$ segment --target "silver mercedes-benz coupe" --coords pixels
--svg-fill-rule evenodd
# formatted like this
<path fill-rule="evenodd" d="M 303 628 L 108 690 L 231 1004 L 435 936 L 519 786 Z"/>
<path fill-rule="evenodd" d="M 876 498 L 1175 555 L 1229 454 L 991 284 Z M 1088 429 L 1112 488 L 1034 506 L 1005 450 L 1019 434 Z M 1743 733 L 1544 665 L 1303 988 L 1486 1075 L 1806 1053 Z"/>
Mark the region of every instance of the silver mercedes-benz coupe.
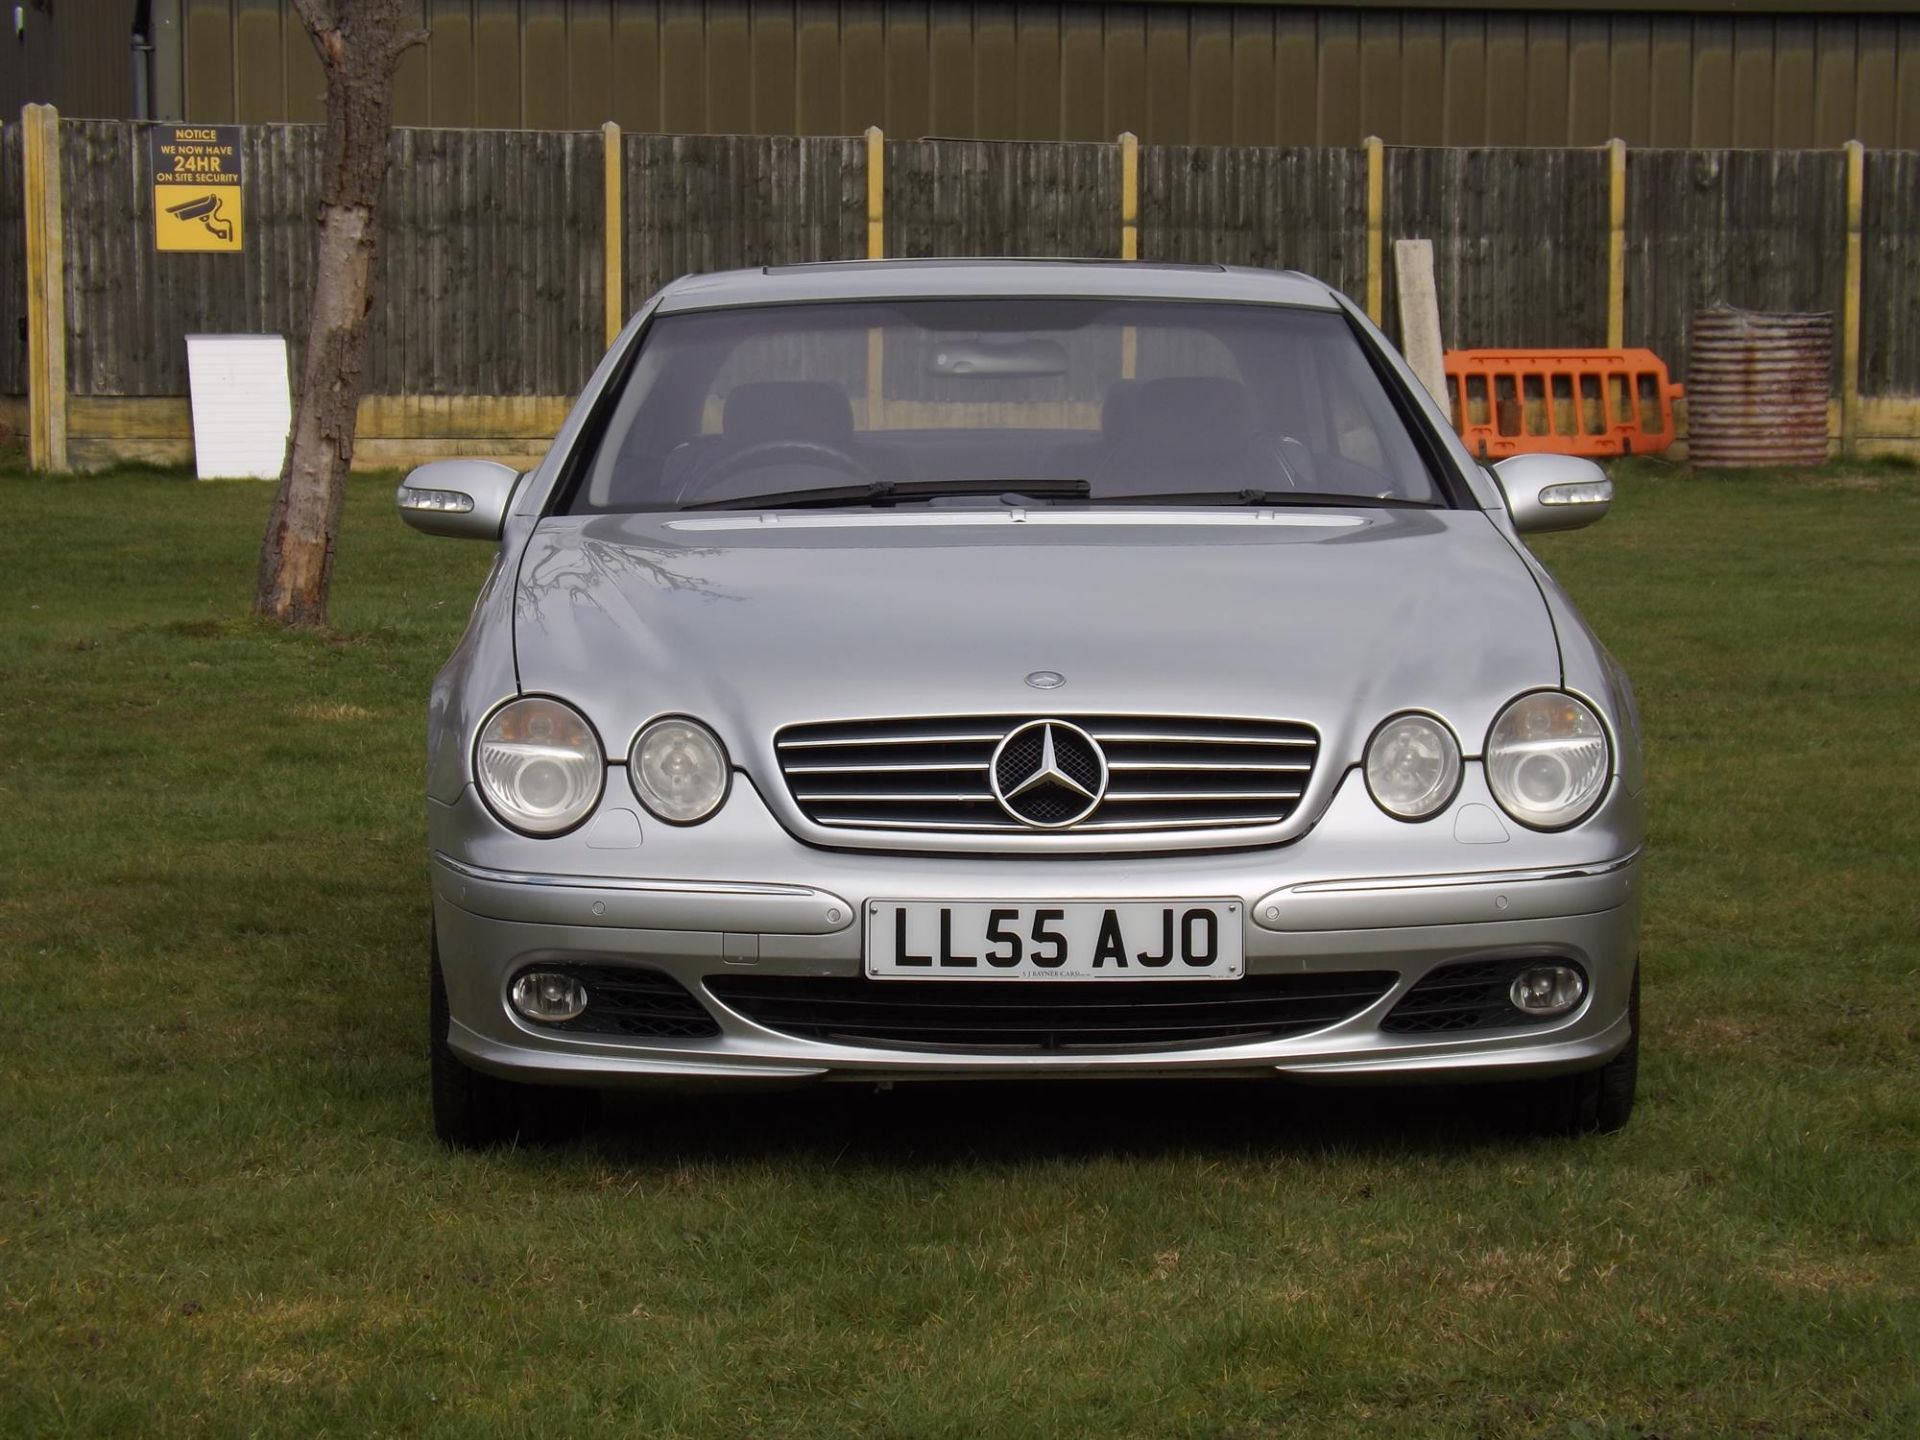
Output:
<path fill-rule="evenodd" d="M 397 495 L 409 524 L 499 546 L 467 630 L 430 696 L 427 785 L 433 904 L 431 1048 L 435 1128 L 456 1145 L 566 1128 L 593 1089 L 646 1084 L 1233 1076 L 1499 1082 L 1500 1110 L 1557 1133 L 1619 1128 L 1634 1096 L 1644 777 L 1628 680 L 1520 538 L 1603 516 L 1611 485 L 1587 460 L 1528 454 L 1482 469 L 1384 336 L 1332 288 L 1297 274 L 1137 263 L 901 261 L 818 265 L 688 277 L 663 288 L 626 327 L 535 469 L 449 460 L 415 469 Z"/>

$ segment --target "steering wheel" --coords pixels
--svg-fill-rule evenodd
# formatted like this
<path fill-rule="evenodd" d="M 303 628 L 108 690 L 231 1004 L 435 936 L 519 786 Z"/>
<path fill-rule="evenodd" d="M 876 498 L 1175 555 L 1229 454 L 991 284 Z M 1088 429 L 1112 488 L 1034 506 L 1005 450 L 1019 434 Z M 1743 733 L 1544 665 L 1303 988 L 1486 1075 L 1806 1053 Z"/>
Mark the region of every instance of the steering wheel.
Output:
<path fill-rule="evenodd" d="M 781 463 L 809 465 L 838 471 L 857 481 L 872 479 L 871 473 L 866 466 L 845 451 L 826 443 L 799 439 L 777 439 L 754 443 L 719 460 L 698 477 L 697 493 L 706 494 L 720 483 L 744 471 Z"/>

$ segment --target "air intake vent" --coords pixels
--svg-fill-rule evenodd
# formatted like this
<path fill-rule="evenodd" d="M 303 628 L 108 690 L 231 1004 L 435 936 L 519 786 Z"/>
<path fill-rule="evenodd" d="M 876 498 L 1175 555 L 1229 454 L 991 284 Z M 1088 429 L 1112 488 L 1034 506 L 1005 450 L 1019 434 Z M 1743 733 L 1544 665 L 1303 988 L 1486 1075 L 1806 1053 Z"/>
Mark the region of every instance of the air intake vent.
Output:
<path fill-rule="evenodd" d="M 1078 715 L 1069 713 L 863 720 L 796 725 L 778 732 L 776 746 L 784 777 L 801 812 L 819 826 L 862 830 L 1032 833 L 1145 832 L 1272 826 L 1289 819 L 1301 800 L 1317 758 L 1318 734 L 1306 724 L 1276 720 L 1182 716 Z M 1051 753 L 1064 780 L 1017 794 L 1022 779 L 1039 773 Z M 1089 740 L 1095 753 L 1090 768 L 1085 748 Z"/>
<path fill-rule="evenodd" d="M 680 982 L 657 970 L 616 966 L 580 965 L 542 962 L 537 969 L 570 975 L 584 986 L 588 998 L 587 1009 L 575 1019 L 543 1025 L 548 1028 L 571 1033 L 657 1039 L 697 1039 L 717 1036 L 721 1031 L 710 1013 Z"/>
<path fill-rule="evenodd" d="M 729 975 L 707 977 L 706 986 L 716 999 L 758 1024 L 799 1038 L 909 1049 L 1049 1052 L 1076 1050 L 1172 1049 L 1254 1042 L 1301 1034 L 1349 1019 L 1385 994 L 1396 977 L 1386 971 L 1316 975 L 1258 975 L 1231 982 L 920 981 Z"/>
<path fill-rule="evenodd" d="M 1380 1024 L 1383 1031 L 1400 1034 L 1425 1034 L 1507 1027 L 1541 1023 L 1542 1017 L 1521 1011 L 1510 1002 L 1509 989 L 1520 972 L 1554 957 L 1530 957 L 1513 959 L 1459 963 L 1434 969 L 1412 986 Z"/>

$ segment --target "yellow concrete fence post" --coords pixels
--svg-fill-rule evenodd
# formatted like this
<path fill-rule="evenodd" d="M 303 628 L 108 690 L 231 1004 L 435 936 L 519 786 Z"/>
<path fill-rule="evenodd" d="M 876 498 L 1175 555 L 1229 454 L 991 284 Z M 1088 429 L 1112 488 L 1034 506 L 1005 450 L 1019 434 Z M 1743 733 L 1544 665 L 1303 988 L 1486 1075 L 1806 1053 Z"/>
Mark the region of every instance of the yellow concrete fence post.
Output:
<path fill-rule="evenodd" d="M 604 328 L 606 345 L 611 346 L 625 324 L 624 271 L 623 150 L 621 126 L 610 120 L 603 125 L 604 223 Z"/>
<path fill-rule="evenodd" d="M 1860 427 L 1860 364 L 1862 297 L 1864 169 L 1864 146 L 1857 140 L 1846 141 L 1846 251 L 1842 325 L 1841 446 L 1843 453 L 1851 452 L 1858 443 Z"/>
<path fill-rule="evenodd" d="M 58 112 L 52 105 L 27 104 L 22 110 L 23 187 L 26 251 L 28 328 L 29 463 L 37 471 L 65 471 L 68 467 L 67 432 L 66 322 L 64 280 L 64 233 Z"/>
<path fill-rule="evenodd" d="M 1123 261 L 1137 261 L 1139 257 L 1139 189 L 1138 184 L 1139 152 L 1138 137 L 1134 132 L 1126 131 L 1117 136 L 1121 165 L 1120 257 Z M 1138 336 L 1136 326 L 1128 325 L 1122 328 L 1121 374 L 1123 379 L 1130 380 L 1137 378 Z"/>
<path fill-rule="evenodd" d="M 866 186 L 867 216 L 867 258 L 871 260 L 885 259 L 885 136 L 880 126 L 870 126 L 865 130 L 867 171 Z"/>
<path fill-rule="evenodd" d="M 1375 325 L 1384 324 L 1384 147 L 1380 136 L 1369 136 L 1365 140 L 1367 175 L 1367 237 L 1366 312 Z"/>
<path fill-rule="evenodd" d="M 1616 138 L 1609 141 L 1609 222 L 1607 296 L 1607 348 L 1617 350 L 1624 346 L 1624 273 L 1626 206 L 1626 145 L 1623 139 Z"/>
<path fill-rule="evenodd" d="M 866 201 L 867 223 L 866 251 L 868 260 L 883 260 L 886 256 L 885 233 L 885 136 L 881 127 L 871 126 L 865 130 L 866 154 Z M 876 326 L 868 330 L 864 428 L 871 431 L 885 427 L 885 379 L 884 330 Z"/>

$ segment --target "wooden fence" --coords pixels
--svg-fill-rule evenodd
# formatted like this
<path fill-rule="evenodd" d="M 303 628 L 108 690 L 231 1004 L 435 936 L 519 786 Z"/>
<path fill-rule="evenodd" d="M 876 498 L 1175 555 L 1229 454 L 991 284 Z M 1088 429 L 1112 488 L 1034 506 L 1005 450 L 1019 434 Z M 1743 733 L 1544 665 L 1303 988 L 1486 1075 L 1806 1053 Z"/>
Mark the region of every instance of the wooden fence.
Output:
<path fill-rule="evenodd" d="M 1123 177 L 1119 146 L 1104 144 L 920 140 L 885 144 L 885 218 L 888 255 L 917 258 L 945 256 L 1118 256 Z"/>
<path fill-rule="evenodd" d="M 26 243 L 24 219 L 22 125 L 10 121 L 0 128 L 0 395 L 17 396 L 27 393 L 27 348 L 24 336 L 26 320 Z"/>
<path fill-rule="evenodd" d="M 378 253 L 377 306 L 365 375 L 370 392 L 416 394 L 554 394 L 578 387 L 597 355 L 603 314 L 601 137 L 543 132 L 397 130 L 385 200 L 388 231 Z M 186 393 L 185 333 L 281 332 L 298 348 L 304 336 L 320 163 L 320 128 L 294 125 L 242 128 L 245 250 L 237 255 L 156 252 L 143 126 L 114 121 L 65 121 L 60 128 L 67 260 L 68 384 L 73 395 L 164 396 Z"/>
<path fill-rule="evenodd" d="M 599 132 L 396 130 L 366 382 L 383 404 L 434 397 L 535 397 L 514 435 L 536 449 L 603 351 L 611 325 L 676 274 L 740 266 L 869 255 L 1121 255 L 1130 232 L 1140 259 L 1306 269 L 1345 290 L 1397 334 L 1390 256 L 1396 237 L 1432 239 L 1445 340 L 1456 347 L 1649 345 L 1685 377 L 1688 316 L 1710 303 L 1841 314 L 1835 386 L 1856 372 L 1865 397 L 1920 395 L 1920 152 L 1564 149 L 1290 148 L 774 137 L 623 135 L 613 126 Z M 186 333 L 275 331 L 302 345 L 321 141 L 316 126 L 259 124 L 242 130 L 246 249 L 237 256 L 155 252 L 145 126 L 125 121 L 65 121 L 36 132 L 56 135 L 65 337 L 64 378 L 79 434 L 140 439 L 141 424 L 100 430 L 98 402 L 143 400 L 175 448 L 183 435 Z M 22 123 L 0 126 L 0 395 L 28 393 L 26 223 L 29 206 Z"/>
<path fill-rule="evenodd" d="M 1860 388 L 1870 397 L 1920 392 L 1920 151 L 1868 152 L 1864 157 L 1862 192 L 1862 268 L 1860 288 L 1864 308 L 1860 354 Z"/>
<path fill-rule="evenodd" d="M 586 136 L 598 157 L 610 137 L 619 147 L 623 200 L 625 313 L 632 313 L 661 286 L 683 274 L 805 260 L 857 258 L 865 254 L 866 143 L 858 138 L 634 135 L 623 137 Z M 576 389 L 605 348 L 598 313 L 575 351 L 576 378 L 561 390 Z M 577 252 L 579 264 L 601 264 L 606 248 L 598 243 Z"/>

